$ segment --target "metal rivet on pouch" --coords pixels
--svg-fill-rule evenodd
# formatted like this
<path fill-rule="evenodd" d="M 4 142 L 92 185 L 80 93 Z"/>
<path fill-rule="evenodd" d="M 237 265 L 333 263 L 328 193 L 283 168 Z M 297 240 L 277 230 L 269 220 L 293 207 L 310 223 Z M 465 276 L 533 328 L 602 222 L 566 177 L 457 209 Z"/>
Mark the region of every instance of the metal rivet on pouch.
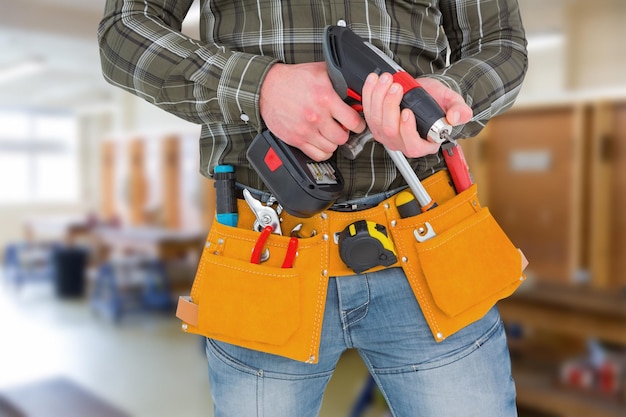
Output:
<path fill-rule="evenodd" d="M 323 270 L 322 273 L 323 276 L 327 276 L 328 275 L 328 271 L 327 270 Z"/>
<path fill-rule="evenodd" d="M 181 326 L 183 331 L 187 331 L 188 329 L 188 325 L 186 324 L 182 324 L 182 326 Z"/>
<path fill-rule="evenodd" d="M 439 331 L 436 335 L 437 339 L 443 339 L 443 334 L 440 332 Z"/>
<path fill-rule="evenodd" d="M 391 226 L 394 227 L 396 226 L 397 222 L 396 220 L 392 220 L 391 222 Z"/>
<path fill-rule="evenodd" d="M 385 203 L 384 206 L 385 209 L 389 209 L 390 207 L 391 206 L 387 203 Z"/>
<path fill-rule="evenodd" d="M 219 239 L 218 240 L 218 244 L 220 245 L 224 244 L 224 240 L 221 238 Z"/>
<path fill-rule="evenodd" d="M 313 355 L 308 359 L 307 363 L 314 363 L 315 359 L 315 356 Z"/>
<path fill-rule="evenodd" d="M 402 259 L 401 259 L 403 263 L 405 263 L 409 260 L 408 259 L 407 257 L 402 257 Z"/>
<path fill-rule="evenodd" d="M 423 235 L 425 233 L 426 229 L 423 227 L 419 227 L 417 230 L 418 234 Z"/>
<path fill-rule="evenodd" d="M 476 200 L 473 200 L 472 203 L 474 206 L 478 206 L 476 205 L 478 204 Z"/>
<path fill-rule="evenodd" d="M 321 218 L 325 220 L 326 218 L 327 220 L 328 215 L 324 212 L 321 213 Z"/>
<path fill-rule="evenodd" d="M 206 242 L 205 245 L 206 248 L 208 248 L 212 245 L 211 244 L 210 242 Z"/>
<path fill-rule="evenodd" d="M 323 236 L 323 240 L 326 241 L 328 241 L 329 238 L 328 234 L 324 234 Z"/>

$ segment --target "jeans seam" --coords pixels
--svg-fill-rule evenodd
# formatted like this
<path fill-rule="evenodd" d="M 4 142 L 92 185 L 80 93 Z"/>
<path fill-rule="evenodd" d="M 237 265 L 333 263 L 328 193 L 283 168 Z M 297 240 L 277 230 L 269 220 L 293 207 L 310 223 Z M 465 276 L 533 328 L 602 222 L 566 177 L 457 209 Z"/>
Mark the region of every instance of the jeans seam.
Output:
<path fill-rule="evenodd" d="M 213 355 L 225 365 L 238 371 L 246 373 L 251 375 L 260 376 L 258 372 L 263 372 L 262 370 L 256 369 L 245 364 L 237 360 L 231 356 L 227 354 L 214 343 L 212 339 L 206 337 L 207 345 L 207 349 L 212 349 Z"/>
<path fill-rule="evenodd" d="M 489 341 L 503 325 L 503 321 L 499 318 L 487 331 L 473 342 L 455 354 L 448 358 L 442 359 L 431 363 L 427 363 L 422 365 L 418 364 L 408 365 L 396 368 L 382 368 L 380 369 L 372 368 L 372 372 L 383 374 L 398 374 L 423 371 L 440 368 L 449 365 L 462 359 L 474 353 Z"/>
<path fill-rule="evenodd" d="M 309 374 L 300 375 L 298 374 L 283 374 L 276 372 L 267 372 L 262 369 L 255 368 L 239 361 L 235 358 L 225 352 L 214 343 L 212 339 L 207 338 L 207 344 L 210 344 L 213 352 L 217 359 L 227 366 L 236 370 L 242 372 L 255 376 L 259 379 L 273 379 L 289 381 L 290 380 L 301 380 L 323 378 L 333 374 L 335 368 L 325 371 Z"/>
<path fill-rule="evenodd" d="M 259 370 L 256 380 L 257 386 L 257 413 L 258 417 L 264 417 L 264 404 L 263 400 L 264 396 L 264 385 L 263 370 Z"/>
<path fill-rule="evenodd" d="M 344 330 L 347 328 L 352 326 L 356 324 L 365 318 L 369 312 L 370 300 L 369 286 L 366 280 L 366 284 L 368 292 L 367 301 L 359 306 L 359 307 L 354 308 L 344 313 L 342 313 L 342 316 L 346 317 L 351 313 L 363 308 L 365 305 L 365 312 L 357 319 L 346 324 L 344 324 Z"/>
<path fill-rule="evenodd" d="M 337 285 L 337 289 L 339 300 L 340 318 L 341 316 L 342 327 L 345 342 L 348 347 L 353 347 L 352 339 L 348 328 L 363 320 L 368 314 L 371 300 L 370 285 L 366 274 L 361 277 L 365 280 L 365 284 L 367 293 L 367 297 L 366 301 L 357 307 L 351 309 L 344 312 L 342 306 L 341 288 L 339 282 Z M 354 321 L 348 323 L 346 319 L 349 314 L 362 308 L 365 306 L 365 311 L 361 317 Z"/>

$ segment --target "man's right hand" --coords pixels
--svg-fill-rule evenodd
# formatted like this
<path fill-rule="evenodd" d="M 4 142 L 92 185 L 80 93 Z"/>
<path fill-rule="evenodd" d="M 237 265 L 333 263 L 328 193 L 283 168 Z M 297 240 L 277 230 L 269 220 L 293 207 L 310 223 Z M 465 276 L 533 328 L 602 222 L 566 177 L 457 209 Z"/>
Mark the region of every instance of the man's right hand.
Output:
<path fill-rule="evenodd" d="M 314 160 L 319 161 L 328 159 L 337 148 L 348 140 L 349 131 L 360 133 L 365 129 L 366 125 L 359 113 L 345 103 L 335 91 L 327 74 L 326 64 L 321 62 L 298 64 L 275 64 L 270 68 L 261 87 L 260 96 L 260 113 L 269 130 L 286 143 L 299 149 Z"/>

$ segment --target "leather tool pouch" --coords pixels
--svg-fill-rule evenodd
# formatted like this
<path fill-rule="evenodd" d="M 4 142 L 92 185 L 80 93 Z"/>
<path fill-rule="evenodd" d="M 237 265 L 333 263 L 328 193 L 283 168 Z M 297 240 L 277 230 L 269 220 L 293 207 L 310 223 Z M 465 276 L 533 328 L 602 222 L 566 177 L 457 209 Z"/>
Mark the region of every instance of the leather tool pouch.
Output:
<path fill-rule="evenodd" d="M 397 220 L 391 231 L 396 248 L 402 260 L 401 264 L 436 340 L 440 341 L 483 316 L 499 300 L 512 294 L 525 278 L 523 271 L 525 259 L 522 254 L 510 241 L 486 207 L 481 207 L 477 197 L 477 185 L 472 186 L 460 194 L 446 199 L 445 187 L 431 185 L 431 195 L 440 203 L 437 207 L 415 217 Z M 416 240 L 416 232 L 432 229 L 436 235 L 422 242 Z M 438 189 L 444 193 L 437 198 Z"/>
<path fill-rule="evenodd" d="M 320 261 L 326 248 L 321 234 L 308 238 L 299 239 L 298 253 L 293 268 L 280 268 L 286 253 L 290 237 L 272 234 L 264 244 L 269 251 L 269 259 L 259 264 L 250 263 L 250 254 L 260 234 L 252 229 L 254 217 L 243 200 L 239 200 L 239 223 L 237 228 L 226 226 L 215 221 L 210 230 L 191 291 L 191 299 L 180 300 L 177 316 L 185 322 L 182 329 L 232 344 L 279 355 L 305 362 L 316 363 L 327 287 L 327 278 L 320 273 Z"/>
<path fill-rule="evenodd" d="M 281 268 L 290 237 L 272 234 L 264 245 L 270 252 L 269 260 L 260 264 L 250 263 L 250 254 L 260 234 L 252 229 L 254 216 L 242 200 L 238 200 L 239 220 L 237 229 L 214 221 L 208 236 L 191 292 L 191 297 L 181 297 L 177 315 L 183 322 L 184 330 L 233 344 L 310 363 L 317 363 L 328 277 L 355 274 L 341 260 L 332 235 L 358 219 L 368 219 L 386 226 L 394 242 L 399 262 L 392 266 L 402 266 L 436 340 L 440 341 L 481 317 L 500 299 L 510 295 L 523 279 L 522 255 L 511 243 L 486 208 L 481 208 L 476 196 L 476 185 L 456 196 L 446 171 L 441 171 L 422 182 L 439 206 L 411 218 L 400 218 L 393 197 L 371 209 L 344 213 L 328 211 L 305 220 L 283 214 L 282 230 L 287 231 L 303 220 L 307 231 L 316 230 L 315 236 L 299 239 L 298 255 L 292 268 Z M 422 242 L 416 240 L 415 231 L 430 226 L 436 235 Z M 378 266 L 366 272 L 384 269 Z"/>

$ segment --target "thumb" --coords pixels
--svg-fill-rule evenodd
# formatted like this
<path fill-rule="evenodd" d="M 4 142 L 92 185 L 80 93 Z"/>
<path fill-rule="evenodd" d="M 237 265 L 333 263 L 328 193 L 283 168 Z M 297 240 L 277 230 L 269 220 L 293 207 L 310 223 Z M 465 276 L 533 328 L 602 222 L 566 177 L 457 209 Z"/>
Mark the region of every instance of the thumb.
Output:
<path fill-rule="evenodd" d="M 447 109 L 446 114 L 446 118 L 449 124 L 453 126 L 461 125 L 466 123 L 470 121 L 473 115 L 472 109 L 468 105 L 464 103 L 453 104 L 453 105 Z"/>

